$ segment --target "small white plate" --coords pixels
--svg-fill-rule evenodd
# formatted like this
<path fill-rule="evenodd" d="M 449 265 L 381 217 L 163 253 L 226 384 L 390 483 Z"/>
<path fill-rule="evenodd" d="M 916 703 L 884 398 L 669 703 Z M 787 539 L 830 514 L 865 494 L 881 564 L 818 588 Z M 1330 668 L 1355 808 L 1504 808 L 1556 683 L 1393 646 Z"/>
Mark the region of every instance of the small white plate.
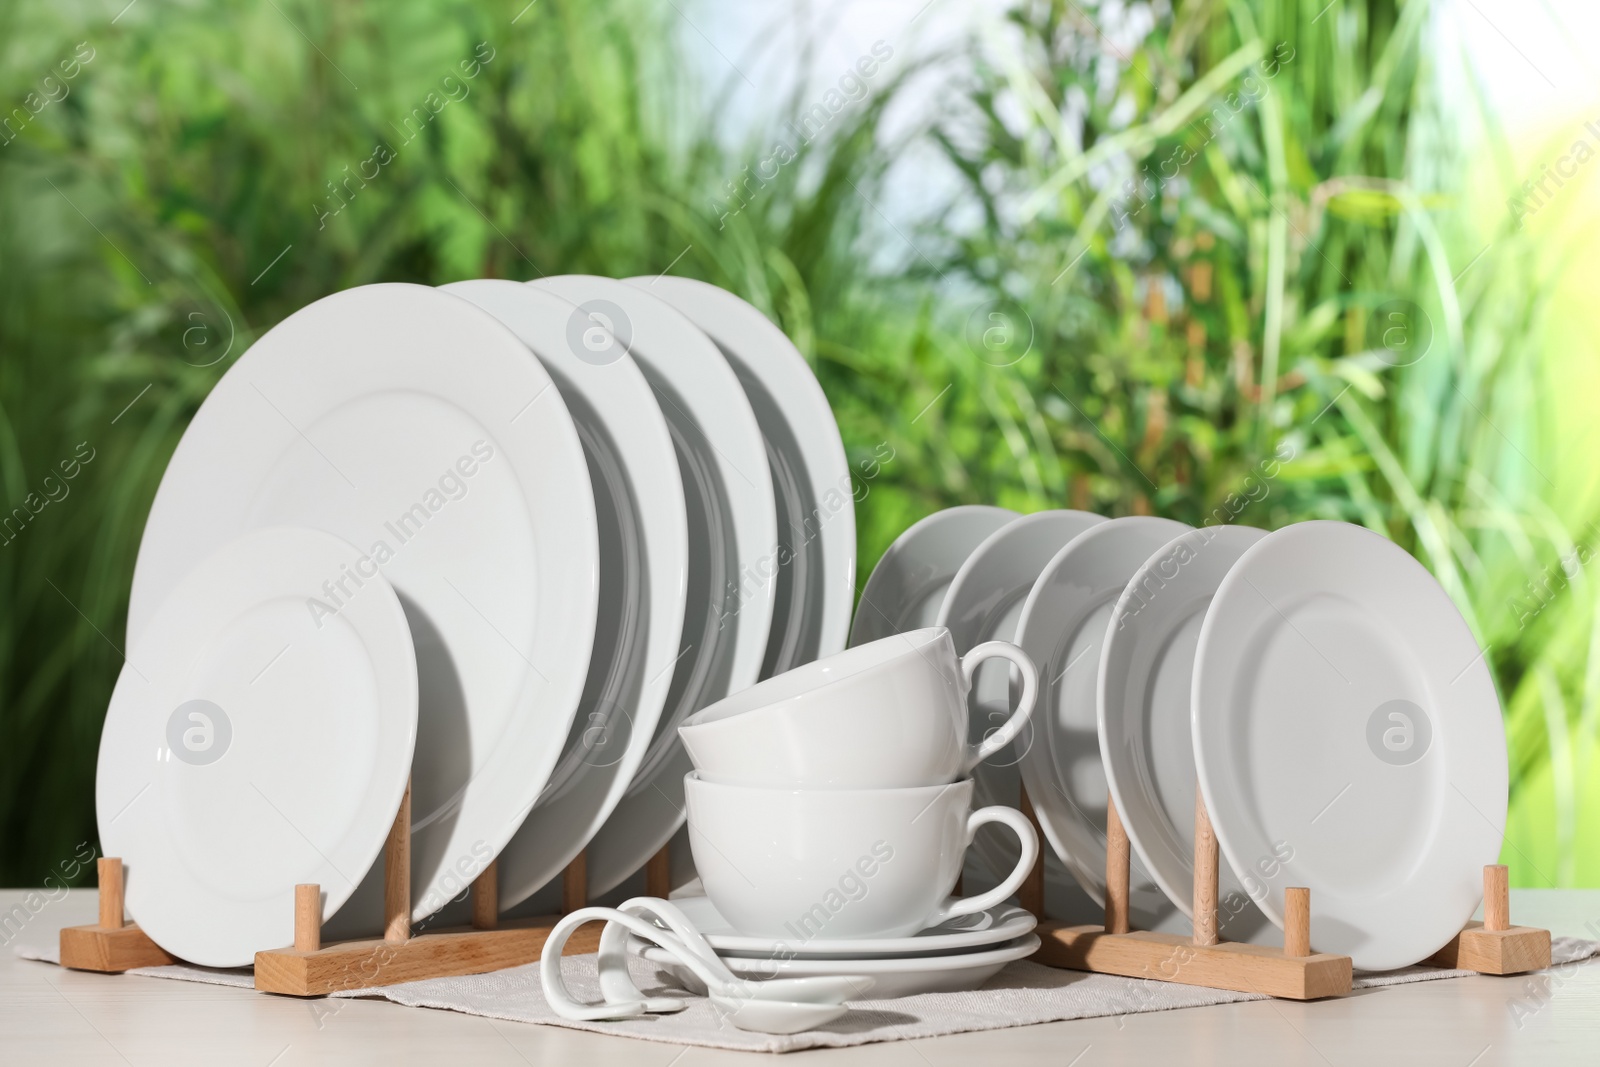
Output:
<path fill-rule="evenodd" d="M 1311 943 L 1314 950 L 1349 955 L 1357 969 L 1383 970 L 1417 963 L 1447 943 L 1471 917 L 1482 897 L 1482 869 L 1500 854 L 1507 807 L 1508 767 L 1500 705 L 1482 651 L 1450 598 L 1423 566 L 1391 541 L 1358 525 L 1319 520 L 1279 529 L 1247 550 L 1220 585 L 1201 628 L 1193 686 L 1192 723 L 1199 781 L 1222 850 L 1247 887 L 1261 885 L 1260 908 L 1281 925 L 1285 887 L 1311 888 Z"/>
<path fill-rule="evenodd" d="M 761 672 L 763 678 L 842 650 L 846 645 L 855 593 L 856 541 L 854 487 L 841 436 L 831 407 L 811 367 L 789 338 L 758 309 L 732 293 L 698 280 L 664 275 L 629 279 L 627 283 L 675 307 L 710 337 L 735 371 L 759 422 L 771 468 L 780 550 L 772 625 Z"/>
<path fill-rule="evenodd" d="M 354 571 L 381 570 L 406 608 L 418 661 L 419 723 L 412 778 L 412 916 L 418 922 L 463 892 L 498 853 L 532 807 L 562 751 L 586 680 L 597 605 L 598 551 L 594 503 L 582 444 L 551 377 L 512 331 L 467 300 L 426 286 L 378 283 L 332 294 L 297 311 L 269 330 L 223 375 L 192 419 L 162 478 L 140 544 L 129 604 L 129 642 L 136 645 L 156 606 L 198 559 L 247 530 L 286 523 L 322 529 L 362 548 Z M 382 929 L 382 870 L 367 879 L 337 916 L 326 936 L 356 935 Z M 329 598 L 349 596 L 355 578 L 331 575 Z"/>
<path fill-rule="evenodd" d="M 1190 714 L 1195 649 L 1206 610 L 1222 579 L 1243 553 L 1267 534 L 1261 529 L 1232 525 L 1206 527 L 1183 534 L 1156 552 L 1134 575 L 1117 602 L 1107 632 L 1098 678 L 1098 735 L 1109 788 L 1133 849 L 1155 881 L 1184 915 L 1192 917 L 1193 857 L 1196 788 Z M 1224 863 L 1219 873 L 1219 929 L 1224 940 L 1281 945 L 1281 934 L 1253 902 L 1231 867 Z"/>
<path fill-rule="evenodd" d="M 1016 641 L 1039 668 L 1040 696 L 1033 718 L 1033 743 L 1020 761 L 1023 778 L 1044 834 L 1073 877 L 1098 904 L 1104 901 L 1105 831 L 1108 791 L 1098 742 L 1096 687 L 1101 653 L 1114 603 L 1132 576 L 1154 551 L 1191 527 L 1168 519 L 1133 515 L 1095 525 L 1068 543 L 1046 566 L 1027 597 L 1018 624 Z M 1174 933 L 1188 933 L 1190 925 L 1133 857 L 1130 867 L 1130 915 L 1134 928 Z"/>
<path fill-rule="evenodd" d="M 512 908 L 558 876 L 608 820 L 641 764 L 664 709 L 679 649 L 687 594 L 688 551 L 685 500 L 672 439 L 651 388 L 631 357 L 603 334 L 579 307 L 548 290 L 507 280 L 471 280 L 441 287 L 482 307 L 513 330 L 551 374 L 583 442 L 595 498 L 601 560 L 598 617 L 588 679 L 562 757 L 537 803 L 498 857 L 498 886 L 502 911 Z"/>
<path fill-rule="evenodd" d="M 868 999 L 875 1001 L 910 996 L 922 993 L 963 991 L 979 988 L 1008 963 L 1031 956 L 1040 947 L 1040 939 L 1032 933 L 996 948 L 974 952 L 957 952 L 944 955 L 893 958 L 821 959 L 745 959 L 721 955 L 721 959 L 737 977 L 755 980 L 816 976 L 862 975 L 875 979 Z M 704 995 L 704 986 L 669 953 L 655 945 L 643 945 L 635 939 L 629 945 L 645 960 L 661 967 L 691 991 Z"/>
<path fill-rule="evenodd" d="M 320 884 L 325 919 L 344 904 L 380 853 L 406 788 L 416 738 L 418 684 L 411 636 L 400 600 L 375 571 L 335 609 L 323 587 L 349 571 L 364 552 L 332 535 L 304 528 L 278 527 L 247 532 L 197 563 L 149 616 L 121 671 L 103 726 L 96 773 L 96 810 L 101 848 L 125 864 L 127 909 L 148 936 L 181 960 L 212 967 L 249 966 L 256 951 L 288 945 L 293 941 L 294 885 Z"/>
<path fill-rule="evenodd" d="M 895 634 L 934 625 L 949 585 L 969 555 L 985 538 L 1020 516 L 1008 509 L 979 505 L 964 505 L 938 511 L 914 523 L 889 546 L 867 580 L 849 639 L 852 647 Z"/>
<path fill-rule="evenodd" d="M 672 902 L 720 955 L 745 958 L 857 959 L 872 957 L 906 957 L 973 951 L 1031 933 L 1037 924 L 1035 917 L 1021 908 L 1004 904 L 977 914 L 961 916 L 942 925 L 926 929 L 910 937 L 893 938 L 781 940 L 743 935 L 734 930 L 706 896 L 675 897 Z"/>
<path fill-rule="evenodd" d="M 1040 573 L 1061 548 L 1083 531 L 1107 521 L 1101 516 L 1074 510 L 1051 510 L 1018 517 L 985 538 L 965 559 L 946 592 L 934 624 L 948 627 L 958 655 L 989 640 L 1014 641 L 1022 605 Z M 1013 678 L 1020 687 L 1020 675 L 1001 660 L 982 665 L 972 680 L 970 742 L 976 746 L 989 731 L 1004 725 L 1013 711 Z M 1012 745 L 974 768 L 974 807 L 996 804 L 1019 805 L 1021 779 L 1016 762 L 1033 743 L 1035 727 L 1031 717 Z M 1017 860 L 1016 841 L 1009 835 L 985 833 L 973 843 L 972 852 L 997 879 L 1015 867 Z M 1070 878 L 1047 852 L 1046 878 L 1057 881 Z"/>
<path fill-rule="evenodd" d="M 757 418 L 734 371 L 712 341 L 683 314 L 650 292 L 612 279 L 573 275 L 540 279 L 529 284 L 576 303 L 586 318 L 575 324 L 576 344 L 606 346 L 606 335 L 621 340 L 653 390 L 676 448 L 689 528 L 689 569 L 684 623 L 675 662 L 665 669 L 671 685 L 650 745 L 620 804 L 585 849 L 590 898 L 597 898 L 640 869 L 683 825 L 683 778 L 692 768 L 675 729 L 685 716 L 758 680 L 771 629 L 780 551 L 772 479 Z M 558 885 L 532 898 L 525 910 L 547 911 L 558 905 Z"/>

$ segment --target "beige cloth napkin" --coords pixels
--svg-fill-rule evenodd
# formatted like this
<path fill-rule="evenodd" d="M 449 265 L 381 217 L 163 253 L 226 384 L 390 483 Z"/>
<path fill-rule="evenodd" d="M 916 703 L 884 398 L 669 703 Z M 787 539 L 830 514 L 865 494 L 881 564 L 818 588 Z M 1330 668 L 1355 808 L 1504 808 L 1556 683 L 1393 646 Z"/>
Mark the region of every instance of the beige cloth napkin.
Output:
<path fill-rule="evenodd" d="M 548 1024 L 607 1034 L 678 1044 L 752 1051 L 780 1052 L 929 1037 L 1082 1018 L 1109 1016 L 1264 999 L 1263 995 L 1228 992 L 1161 982 L 1060 970 L 1022 961 L 1010 964 L 979 990 L 852 1003 L 853 1010 L 823 1029 L 787 1036 L 747 1033 L 720 1018 L 708 1000 L 694 997 L 685 1011 L 619 1022 L 571 1022 L 554 1015 L 542 996 L 537 963 L 481 975 L 434 979 L 333 995 L 381 997 L 402 1005 L 443 1009 L 511 1021 Z M 181 965 L 134 969 L 130 974 L 248 988 L 253 984 L 250 970 L 217 970 Z M 563 971 L 569 991 L 581 1001 L 600 1001 L 596 962 L 594 955 L 565 957 Z M 1393 972 L 1356 975 L 1356 989 L 1474 975 L 1471 971 L 1415 967 Z M 1600 942 L 1557 937 L 1552 942 L 1552 966 L 1568 966 L 1600 955 Z M 630 965 L 640 990 L 671 989 L 671 980 L 654 966 L 633 956 Z M 56 950 L 16 949 L 25 958 L 57 962 Z"/>

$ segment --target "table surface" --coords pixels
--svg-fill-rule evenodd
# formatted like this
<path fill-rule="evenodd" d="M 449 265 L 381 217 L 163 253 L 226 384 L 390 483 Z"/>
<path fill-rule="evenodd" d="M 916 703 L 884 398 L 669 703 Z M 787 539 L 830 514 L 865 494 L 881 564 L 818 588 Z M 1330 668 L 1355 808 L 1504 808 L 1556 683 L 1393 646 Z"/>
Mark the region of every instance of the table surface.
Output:
<path fill-rule="evenodd" d="M 654 1043 L 365 1000 L 299 1000 L 169 980 L 75 972 L 15 957 L 13 945 L 53 945 L 60 927 L 95 922 L 95 892 L 75 889 L 18 922 L 24 890 L 0 890 L 0 1064 L 252 1065 L 282 1067 L 304 1064 L 470 1064 L 474 1067 L 562 1063 L 664 1067 L 778 1062 L 773 1056 Z M 1069 1067 L 1158 1063 L 1340 1067 L 1395 1063 L 1477 1067 L 1508 1063 L 1600 1064 L 1600 961 L 1532 976 L 1447 980 L 1365 991 L 1319 1003 L 1264 1001 L 1038 1025 L 928 1039 L 791 1053 L 781 1059 L 811 1067 L 966 1067 L 970 1064 Z M 1600 890 L 1513 890 L 1512 921 L 1548 927 L 1558 934 L 1600 939 Z"/>

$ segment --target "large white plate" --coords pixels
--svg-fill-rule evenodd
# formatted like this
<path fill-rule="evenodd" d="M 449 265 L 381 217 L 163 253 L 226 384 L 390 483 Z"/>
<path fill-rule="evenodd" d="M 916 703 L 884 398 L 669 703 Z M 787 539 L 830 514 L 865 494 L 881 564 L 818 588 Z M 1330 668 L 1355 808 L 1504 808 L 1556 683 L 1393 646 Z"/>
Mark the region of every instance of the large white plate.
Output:
<path fill-rule="evenodd" d="M 732 365 L 756 415 L 770 464 L 780 544 L 773 621 L 760 676 L 767 677 L 845 648 L 855 591 L 856 547 L 854 486 L 838 426 L 815 374 L 789 338 L 759 310 L 730 292 L 698 280 L 664 275 L 629 279 L 628 283 L 674 306 L 710 337 Z"/>
<path fill-rule="evenodd" d="M 1191 527 L 1171 520 L 1138 516 L 1110 520 L 1088 529 L 1063 547 L 1044 569 L 1027 597 L 1018 624 L 1016 641 L 1037 664 L 1041 681 L 1039 703 L 1033 715 L 1034 739 L 1021 761 L 1023 779 L 1046 838 L 1072 875 L 1096 903 L 1104 902 L 1105 828 L 1108 792 L 1098 743 L 1096 685 L 1100 659 L 1112 608 L 1132 576 L 1154 551 Z M 1130 917 L 1135 928 L 1176 933 L 1188 932 L 1190 925 L 1133 857 L 1130 867 Z"/>
<path fill-rule="evenodd" d="M 934 624 L 949 627 L 958 655 L 989 640 L 1015 641 L 1017 621 L 1026 597 L 1042 571 L 1059 550 L 1080 533 L 1105 521 L 1104 517 L 1076 510 L 1051 510 L 1016 518 L 984 539 L 965 559 L 946 591 Z M 1013 709 L 1013 667 L 994 660 L 980 667 L 972 682 L 970 740 L 974 744 L 1009 720 Z M 974 768 L 974 807 L 996 804 L 1019 805 L 1021 779 L 1016 763 L 1032 744 L 1036 731 L 1032 717 L 1012 745 Z M 971 850 L 996 880 L 1014 868 L 1018 858 L 1015 840 L 1008 834 L 979 834 Z M 1049 853 L 1045 854 L 1047 882 L 1072 881 Z"/>
<path fill-rule="evenodd" d="M 498 883 L 502 911 L 518 904 L 556 877 L 601 828 L 620 801 L 646 753 L 670 689 L 684 619 L 688 562 L 685 499 L 670 433 L 650 387 L 631 357 L 607 333 L 598 333 L 579 307 L 544 289 L 507 280 L 473 280 L 442 287 L 482 307 L 513 330 L 550 373 L 574 421 L 587 458 L 597 514 L 601 564 L 596 636 L 586 687 L 559 763 L 540 799 L 498 857 Z"/>
<path fill-rule="evenodd" d="M 593 499 L 581 443 L 555 386 L 525 345 L 493 317 L 456 296 L 414 284 L 357 287 L 316 301 L 271 329 L 219 380 L 179 443 L 156 495 L 140 548 L 129 607 L 129 639 L 136 644 L 160 601 L 197 559 L 244 531 L 269 525 L 300 524 L 333 533 L 364 549 L 354 571 L 381 570 L 400 596 L 411 626 L 420 675 L 419 734 L 412 774 L 413 917 L 419 921 L 460 893 L 500 850 L 533 805 L 562 749 L 586 678 L 596 611 L 598 552 Z M 337 917 L 338 934 L 382 926 L 382 876 L 375 870 Z M 355 579 L 331 576 L 329 598 L 346 596 Z"/>
<path fill-rule="evenodd" d="M 1134 575 L 1117 602 L 1107 631 L 1098 677 L 1098 737 L 1110 791 L 1133 849 L 1157 884 L 1185 916 L 1192 917 L 1193 861 L 1196 785 L 1190 715 L 1193 669 L 1200 628 L 1211 598 L 1235 561 L 1267 533 L 1245 526 L 1209 526 L 1183 534 L 1156 552 Z M 1224 940 L 1281 945 L 1281 935 L 1250 898 L 1248 889 L 1225 863 L 1219 873 L 1219 928 Z"/>
<path fill-rule="evenodd" d="M 1482 899 L 1482 867 L 1499 856 L 1506 816 L 1508 769 L 1500 707 L 1483 652 L 1449 597 L 1421 564 L 1392 542 L 1359 526 L 1319 520 L 1283 528 L 1249 548 L 1221 583 L 1201 629 L 1194 677 L 1192 722 L 1200 786 L 1222 849 L 1238 874 L 1260 881 L 1262 910 L 1281 925 L 1285 887 L 1311 888 L 1311 942 L 1314 950 L 1350 955 L 1356 968 L 1378 970 L 1410 965 L 1431 955 L 1459 931 Z"/>
<path fill-rule="evenodd" d="M 364 553 L 336 537 L 310 529 L 282 527 L 250 531 L 200 560 L 146 619 L 139 638 L 131 644 L 104 722 L 96 773 L 96 809 L 101 848 L 125 864 L 127 908 L 146 934 L 175 956 L 204 966 L 248 966 L 257 951 L 291 944 L 295 884 L 320 884 L 325 918 L 340 909 L 380 853 L 406 786 L 416 738 L 418 688 L 411 636 L 399 599 L 380 575 L 370 575 L 335 608 L 322 587 L 349 571 Z"/>
<path fill-rule="evenodd" d="M 664 845 L 683 822 L 683 778 L 692 768 L 675 730 L 684 717 L 732 692 L 753 685 L 759 677 L 772 623 L 779 550 L 773 487 L 756 416 L 729 363 L 702 331 L 669 304 L 640 289 L 610 279 L 566 275 L 529 283 L 577 304 L 585 317 L 576 324 L 577 343 L 605 345 L 604 334 L 622 341 L 654 391 L 675 445 L 689 522 L 688 597 L 680 649 L 670 671 L 671 687 L 649 750 L 620 804 L 586 849 L 590 896 L 596 897 L 624 881 Z M 552 894 L 535 896 L 532 910 L 548 910 L 558 902 Z"/>
<path fill-rule="evenodd" d="M 987 537 L 1020 516 L 1008 509 L 979 505 L 962 505 L 935 512 L 907 528 L 887 549 L 867 580 L 849 640 L 852 647 L 899 633 L 934 625 L 949 585 L 971 552 Z"/>
<path fill-rule="evenodd" d="M 1038 922 L 1034 916 L 1019 907 L 1003 904 L 979 913 L 960 916 L 941 925 L 928 928 L 908 937 L 891 938 L 778 940 L 739 934 L 718 912 L 707 896 L 683 896 L 671 900 L 719 955 L 747 958 L 857 959 L 871 957 L 908 957 L 974 951 L 1032 933 Z"/>
<path fill-rule="evenodd" d="M 754 980 L 816 976 L 860 975 L 873 977 L 873 986 L 862 999 L 886 1000 L 929 992 L 952 992 L 979 988 L 1008 963 L 1031 956 L 1041 944 L 1037 935 L 1029 934 L 1004 945 L 983 951 L 914 957 L 876 957 L 849 959 L 752 959 L 721 956 L 722 962 L 737 976 Z M 655 945 L 645 945 L 632 938 L 629 945 L 645 960 L 660 966 L 691 991 L 704 995 L 704 986 L 668 952 Z"/>

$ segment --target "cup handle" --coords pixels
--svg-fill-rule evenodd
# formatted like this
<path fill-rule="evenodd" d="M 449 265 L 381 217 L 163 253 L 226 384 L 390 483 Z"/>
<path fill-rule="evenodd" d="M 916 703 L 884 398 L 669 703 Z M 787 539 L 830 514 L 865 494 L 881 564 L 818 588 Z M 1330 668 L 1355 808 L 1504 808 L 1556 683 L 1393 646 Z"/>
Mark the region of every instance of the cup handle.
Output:
<path fill-rule="evenodd" d="M 1002 903 L 1016 891 L 1033 868 L 1039 853 L 1038 837 L 1031 823 L 1020 811 L 1000 804 L 979 809 L 968 816 L 965 842 L 970 846 L 979 827 L 987 823 L 1004 823 L 1017 834 L 1021 846 L 1018 864 L 1008 877 L 992 890 L 974 897 L 960 898 L 940 906 L 928 921 L 928 926 L 937 925 L 955 917 L 984 911 Z"/>
<path fill-rule="evenodd" d="M 1016 709 L 1004 725 L 985 738 L 978 746 L 970 750 L 962 769 L 963 776 L 979 763 L 1002 749 L 1016 737 L 1033 711 L 1037 696 L 1038 684 L 1037 669 L 1029 656 L 1014 644 L 1002 641 L 990 641 L 975 646 L 960 661 L 966 686 L 970 690 L 977 668 L 985 661 L 996 658 L 1006 659 L 1020 671 L 1023 683 L 1021 695 Z"/>

